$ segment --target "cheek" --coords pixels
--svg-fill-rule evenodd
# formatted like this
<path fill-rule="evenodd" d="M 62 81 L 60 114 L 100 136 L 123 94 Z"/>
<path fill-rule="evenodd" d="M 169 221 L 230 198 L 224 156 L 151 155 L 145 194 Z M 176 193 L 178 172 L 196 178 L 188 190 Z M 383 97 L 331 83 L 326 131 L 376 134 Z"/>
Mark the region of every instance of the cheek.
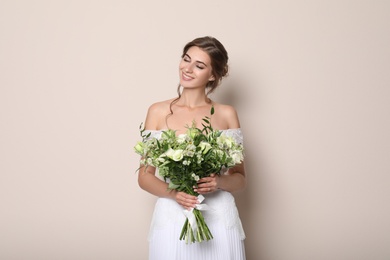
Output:
<path fill-rule="evenodd" d="M 203 76 L 205 79 L 206 80 L 208 81 L 210 78 L 211 76 L 212 78 L 212 76 L 211 72 L 205 72 Z"/>
<path fill-rule="evenodd" d="M 181 61 L 179 64 L 179 69 L 183 69 L 185 66 L 185 62 Z"/>

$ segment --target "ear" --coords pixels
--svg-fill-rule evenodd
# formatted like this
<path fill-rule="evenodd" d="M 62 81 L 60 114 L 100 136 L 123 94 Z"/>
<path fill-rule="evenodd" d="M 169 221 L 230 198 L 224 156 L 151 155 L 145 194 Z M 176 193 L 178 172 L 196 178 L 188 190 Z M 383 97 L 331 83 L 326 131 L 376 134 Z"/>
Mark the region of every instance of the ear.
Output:
<path fill-rule="evenodd" d="M 214 75 L 211 75 L 209 79 L 209 81 L 214 81 L 215 79 Z"/>

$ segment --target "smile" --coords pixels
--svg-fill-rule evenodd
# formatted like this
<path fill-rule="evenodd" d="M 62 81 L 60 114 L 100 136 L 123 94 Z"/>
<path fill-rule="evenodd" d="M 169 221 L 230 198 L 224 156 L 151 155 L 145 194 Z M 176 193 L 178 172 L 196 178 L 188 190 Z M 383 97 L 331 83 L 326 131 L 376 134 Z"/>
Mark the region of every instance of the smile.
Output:
<path fill-rule="evenodd" d="M 183 80 L 191 80 L 194 78 L 187 75 L 183 72 L 182 71 L 182 76 Z"/>

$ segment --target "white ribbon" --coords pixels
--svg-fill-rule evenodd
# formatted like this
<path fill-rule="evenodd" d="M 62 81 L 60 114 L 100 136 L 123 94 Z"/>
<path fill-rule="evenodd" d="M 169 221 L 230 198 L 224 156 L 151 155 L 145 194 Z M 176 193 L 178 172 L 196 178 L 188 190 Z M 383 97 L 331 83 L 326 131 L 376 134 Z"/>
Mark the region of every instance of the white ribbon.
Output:
<path fill-rule="evenodd" d="M 185 216 L 187 217 L 190 224 L 195 235 L 197 228 L 196 218 L 193 212 L 194 209 L 189 210 L 185 209 L 186 210 L 183 210 Z M 210 207 L 206 204 L 202 204 L 201 206 L 202 201 L 205 199 L 204 196 L 200 195 L 198 195 L 199 204 L 198 204 L 194 207 L 199 210 L 210 210 Z"/>

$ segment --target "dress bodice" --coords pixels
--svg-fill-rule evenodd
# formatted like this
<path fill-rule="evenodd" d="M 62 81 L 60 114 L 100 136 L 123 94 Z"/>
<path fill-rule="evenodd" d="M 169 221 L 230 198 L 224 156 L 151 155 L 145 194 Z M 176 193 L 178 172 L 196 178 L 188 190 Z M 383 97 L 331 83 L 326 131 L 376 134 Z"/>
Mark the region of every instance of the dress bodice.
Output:
<path fill-rule="evenodd" d="M 221 132 L 227 136 L 231 137 L 238 143 L 243 144 L 243 135 L 241 129 L 242 128 L 235 128 L 233 129 L 228 129 L 220 130 Z M 150 134 L 149 138 L 155 138 L 160 139 L 161 135 L 164 130 L 144 130 L 145 134 Z"/>

